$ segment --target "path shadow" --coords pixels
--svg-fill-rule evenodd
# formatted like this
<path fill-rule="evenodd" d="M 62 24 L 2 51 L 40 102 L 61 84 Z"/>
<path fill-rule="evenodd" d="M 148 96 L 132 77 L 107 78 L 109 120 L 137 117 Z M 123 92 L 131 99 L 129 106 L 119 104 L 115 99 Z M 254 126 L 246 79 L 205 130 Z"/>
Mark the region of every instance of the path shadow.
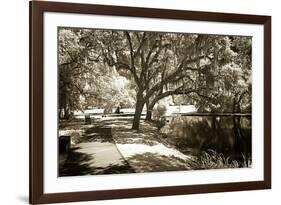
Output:
<path fill-rule="evenodd" d="M 111 174 L 133 173 L 135 173 L 134 169 L 127 163 L 119 165 L 120 164 L 110 164 L 109 166 L 103 167 L 93 166 L 92 161 L 93 163 L 94 157 L 80 152 L 75 151 L 80 148 L 75 148 L 70 150 L 67 161 L 63 164 L 60 165 L 59 170 L 59 177 L 68 176 L 77 176 L 90 175 Z"/>
<path fill-rule="evenodd" d="M 124 162 L 120 163 L 120 161 L 115 161 L 111 164 L 108 163 L 106 167 L 102 166 L 100 162 L 100 158 L 99 154 L 95 153 L 88 153 L 84 152 L 82 147 L 87 143 L 98 142 L 99 146 L 104 146 L 100 144 L 109 143 L 115 144 L 112 135 L 111 129 L 112 125 L 116 126 L 120 126 L 126 124 L 131 124 L 131 120 L 120 121 L 120 119 L 110 119 L 106 120 L 102 120 L 94 122 L 91 127 L 85 128 L 84 134 L 77 141 L 75 147 L 71 148 L 68 153 L 65 154 L 65 160 L 58 160 L 62 163 L 59 164 L 59 176 L 78 176 L 87 175 L 110 174 L 135 173 L 134 169 L 128 164 L 121 154 L 116 146 L 112 149 L 117 149 L 116 152 L 120 154 Z M 63 159 L 63 156 L 58 156 L 62 159 Z M 83 145 L 79 143 L 85 144 Z"/>
<path fill-rule="evenodd" d="M 93 142 L 106 143 L 110 143 L 114 144 L 114 140 L 113 140 L 111 132 L 111 128 L 102 126 L 95 126 L 85 130 L 85 135 L 79 139 L 79 141 L 76 147 L 70 149 L 67 155 L 67 160 L 58 160 L 63 162 L 59 164 L 59 176 L 79 176 L 86 175 L 109 174 L 133 173 L 134 169 L 124 160 L 124 163 L 120 164 L 110 164 L 106 167 L 102 167 L 94 166 L 95 162 L 95 154 L 92 153 L 90 154 L 78 151 L 81 150 L 81 144 L 79 147 L 79 143 L 88 143 Z M 113 147 L 118 151 L 117 147 Z M 61 158 L 64 156 L 60 156 Z"/>
<path fill-rule="evenodd" d="M 78 147 L 75 148 L 72 148 L 68 153 L 67 159 L 65 163 L 59 165 L 59 176 L 74 176 L 87 175 L 92 173 L 96 170 L 92 168 L 89 163 L 93 158 L 92 156 L 87 154 L 76 151 L 77 150 L 80 148 Z"/>

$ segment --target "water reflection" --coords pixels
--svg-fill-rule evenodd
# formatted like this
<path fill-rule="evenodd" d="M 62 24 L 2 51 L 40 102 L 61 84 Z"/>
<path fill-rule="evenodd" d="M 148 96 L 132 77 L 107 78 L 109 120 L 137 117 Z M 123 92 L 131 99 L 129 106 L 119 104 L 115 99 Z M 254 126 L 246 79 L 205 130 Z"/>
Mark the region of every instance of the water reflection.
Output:
<path fill-rule="evenodd" d="M 224 116 L 219 116 L 213 115 L 211 116 L 176 116 L 167 118 L 165 126 L 161 128 L 160 132 L 167 134 L 167 139 L 178 143 L 174 144 L 183 152 L 190 152 L 191 149 L 193 153 L 197 154 L 210 149 L 230 157 L 238 161 L 244 161 L 248 162 L 251 158 L 251 143 L 252 139 L 251 128 L 251 116 L 246 117 L 242 115 Z"/>

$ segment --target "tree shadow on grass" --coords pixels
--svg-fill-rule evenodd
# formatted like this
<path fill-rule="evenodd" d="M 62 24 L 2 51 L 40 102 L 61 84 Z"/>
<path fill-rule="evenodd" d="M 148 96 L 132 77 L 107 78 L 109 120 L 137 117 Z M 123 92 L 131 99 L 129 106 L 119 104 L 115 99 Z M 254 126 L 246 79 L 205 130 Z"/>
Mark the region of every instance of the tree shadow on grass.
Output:
<path fill-rule="evenodd" d="M 111 128 L 99 126 L 94 126 L 96 127 L 92 127 L 85 130 L 85 134 L 78 140 L 78 143 L 89 142 L 95 142 L 95 141 L 103 143 L 106 142 L 114 143 L 111 132 Z"/>
<path fill-rule="evenodd" d="M 154 172 L 173 171 L 177 171 L 190 170 L 190 167 L 189 162 L 174 156 L 167 156 L 161 155 L 154 153 L 146 152 L 148 153 L 134 155 L 127 159 L 128 163 L 130 163 L 131 166 L 135 168 L 136 172 Z"/>
<path fill-rule="evenodd" d="M 118 174 L 131 173 L 135 173 L 135 170 L 127 163 L 123 165 L 121 165 L 111 164 L 111 165 L 104 169 L 105 168 L 102 168 L 99 174 Z"/>
<path fill-rule="evenodd" d="M 82 128 L 85 124 L 83 120 L 74 120 L 68 121 L 60 120 L 59 123 L 59 129 L 81 129 L 81 126 Z"/>
<path fill-rule="evenodd" d="M 86 135 L 79 139 L 78 142 L 80 143 L 93 142 L 108 143 L 112 143 L 114 142 L 112 136 L 102 136 L 98 134 L 94 134 L 96 133 L 92 134 Z"/>
<path fill-rule="evenodd" d="M 89 128 L 85 130 L 85 134 L 97 133 L 101 135 L 111 135 L 111 128 L 109 127 L 105 127 L 101 125 L 100 126 L 96 126 Z"/>
<path fill-rule="evenodd" d="M 119 126 L 124 127 L 131 127 L 132 125 L 132 119 L 126 119 L 119 117 L 117 118 L 108 118 L 110 119 L 105 118 L 101 120 L 97 121 L 94 123 L 93 123 L 95 127 L 121 127 Z"/>
<path fill-rule="evenodd" d="M 113 135 L 114 139 L 117 144 L 143 144 L 151 146 L 155 145 L 159 143 L 164 143 L 162 139 L 160 138 L 164 138 L 164 134 L 161 134 L 156 127 L 149 123 L 143 120 L 141 120 L 140 126 L 140 130 L 132 130 L 130 127 L 126 126 L 120 126 L 116 128 L 113 129 Z"/>
<path fill-rule="evenodd" d="M 118 133 L 118 137 L 115 137 L 115 142 L 118 144 L 141 144 L 151 146 L 157 145 L 158 144 L 157 141 L 153 140 L 145 139 L 141 137 L 138 135 L 135 136 L 128 132 L 129 133 L 123 132 L 122 133 Z M 119 137 L 121 135 L 123 136 Z"/>

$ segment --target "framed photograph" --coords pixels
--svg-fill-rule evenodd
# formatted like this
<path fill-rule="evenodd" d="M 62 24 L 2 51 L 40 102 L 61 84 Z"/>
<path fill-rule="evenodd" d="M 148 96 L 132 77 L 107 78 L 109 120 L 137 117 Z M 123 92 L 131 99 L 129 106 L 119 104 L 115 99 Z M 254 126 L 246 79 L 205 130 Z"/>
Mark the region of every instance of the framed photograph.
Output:
<path fill-rule="evenodd" d="M 67 3 L 30 1 L 30 203 L 34 204 L 173 195 L 263 189 L 271 189 L 271 16 L 266 16 L 142 8 Z"/>

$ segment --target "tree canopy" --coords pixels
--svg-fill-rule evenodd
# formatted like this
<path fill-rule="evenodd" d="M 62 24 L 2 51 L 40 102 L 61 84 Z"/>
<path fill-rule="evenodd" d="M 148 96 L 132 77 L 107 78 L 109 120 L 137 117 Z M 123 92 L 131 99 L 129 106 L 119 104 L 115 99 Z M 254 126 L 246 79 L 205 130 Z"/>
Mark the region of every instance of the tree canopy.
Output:
<path fill-rule="evenodd" d="M 135 106 L 135 114 L 132 129 L 138 129 L 141 113 L 145 104 L 147 108 L 147 120 L 151 119 L 151 110 L 158 101 L 169 96 L 193 103 L 199 110 L 211 112 L 218 111 L 222 112 L 247 110 L 251 110 L 251 37 L 177 33 L 124 31 L 62 28 L 59 31 L 59 59 L 60 81 L 60 109 L 66 112 L 77 109 L 82 109 L 86 106 L 113 106 L 117 104 L 127 107 Z"/>

